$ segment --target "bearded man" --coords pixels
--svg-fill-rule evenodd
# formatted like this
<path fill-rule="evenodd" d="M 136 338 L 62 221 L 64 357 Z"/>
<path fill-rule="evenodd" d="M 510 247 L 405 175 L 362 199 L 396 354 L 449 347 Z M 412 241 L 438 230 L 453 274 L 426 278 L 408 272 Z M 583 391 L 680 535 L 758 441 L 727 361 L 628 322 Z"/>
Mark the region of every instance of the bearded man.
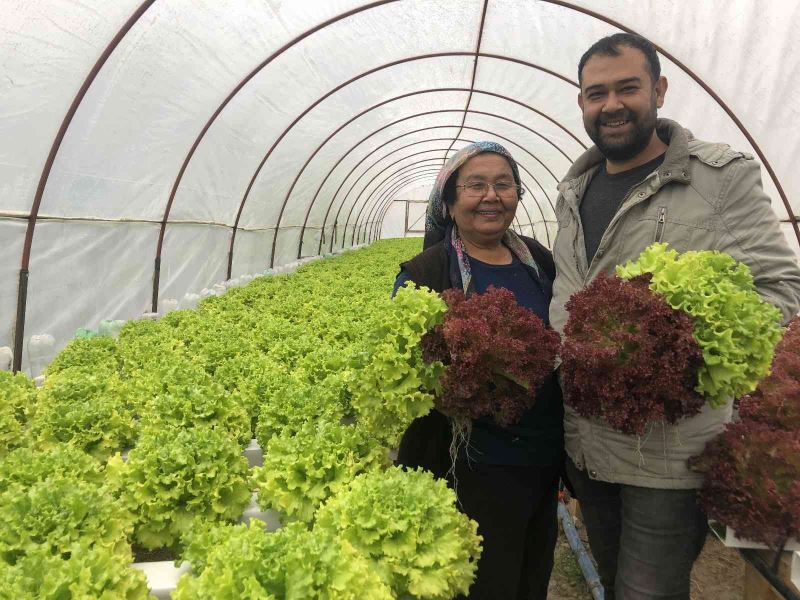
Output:
<path fill-rule="evenodd" d="M 657 110 L 663 106 L 668 87 L 654 45 L 637 35 L 618 34 L 599 40 L 582 57 L 579 66 L 580 92 L 578 98 L 586 131 L 595 144 L 576 161 L 560 185 L 556 209 L 559 230 L 553 250 L 557 273 L 550 310 L 551 325 L 561 333 L 567 320 L 566 301 L 601 272 L 613 273 L 615 266 L 635 258 L 652 242 L 665 242 L 677 250 L 722 250 L 749 266 L 760 296 L 778 307 L 787 321 L 800 309 L 800 270 L 762 188 L 759 166 L 750 155 L 730 149 L 727 145 L 700 141 L 673 120 L 657 119 Z M 618 432 L 600 420 L 582 418 L 569 407 L 569 390 L 565 390 L 565 440 L 568 457 L 566 471 L 576 491 L 607 599 L 688 599 L 691 567 L 701 550 L 707 533 L 706 519 L 696 504 L 696 490 L 701 486 L 702 476 L 687 469 L 687 458 L 701 453 L 706 442 L 721 432 L 732 414 L 731 403 L 719 410 L 706 406 L 700 414 L 673 425 L 657 423 L 641 439 Z"/>

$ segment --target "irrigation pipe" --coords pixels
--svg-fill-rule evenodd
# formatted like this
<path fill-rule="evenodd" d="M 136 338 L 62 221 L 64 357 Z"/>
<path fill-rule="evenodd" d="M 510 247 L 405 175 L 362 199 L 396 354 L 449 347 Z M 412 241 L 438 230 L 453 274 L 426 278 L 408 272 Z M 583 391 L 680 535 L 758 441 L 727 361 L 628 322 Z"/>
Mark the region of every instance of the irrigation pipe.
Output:
<path fill-rule="evenodd" d="M 574 554 L 580 567 L 582 573 L 594 600 L 604 600 L 604 590 L 599 578 L 599 576 L 587 551 L 581 541 L 571 516 L 563 501 L 559 500 L 558 507 L 558 515 L 561 521 L 563 531 Z"/>

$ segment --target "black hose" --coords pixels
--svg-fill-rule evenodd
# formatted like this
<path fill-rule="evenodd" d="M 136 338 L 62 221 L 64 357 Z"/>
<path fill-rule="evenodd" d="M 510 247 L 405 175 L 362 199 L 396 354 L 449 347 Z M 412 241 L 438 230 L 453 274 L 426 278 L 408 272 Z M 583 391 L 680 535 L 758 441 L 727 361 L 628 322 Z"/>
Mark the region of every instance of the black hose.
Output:
<path fill-rule="evenodd" d="M 785 600 L 800 600 L 800 596 L 778 577 L 776 573 L 769 567 L 757 550 L 740 548 L 739 551 L 745 561 L 751 564 Z"/>

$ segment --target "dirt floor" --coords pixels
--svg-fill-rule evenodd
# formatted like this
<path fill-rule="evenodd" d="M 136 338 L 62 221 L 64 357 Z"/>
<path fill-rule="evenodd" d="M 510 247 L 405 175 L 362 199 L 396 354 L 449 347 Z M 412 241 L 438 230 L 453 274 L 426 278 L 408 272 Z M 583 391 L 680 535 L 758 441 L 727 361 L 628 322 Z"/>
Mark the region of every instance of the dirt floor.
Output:
<path fill-rule="evenodd" d="M 722 545 L 713 533 L 709 533 L 704 549 L 694 566 L 691 578 L 691 600 L 743 600 L 744 563 L 737 550 Z M 560 530 L 555 553 L 555 564 L 549 587 L 548 600 L 591 600 L 592 597 L 584 580 L 581 571 L 563 534 Z M 580 521 L 575 521 L 583 543 L 588 548 L 586 533 Z"/>

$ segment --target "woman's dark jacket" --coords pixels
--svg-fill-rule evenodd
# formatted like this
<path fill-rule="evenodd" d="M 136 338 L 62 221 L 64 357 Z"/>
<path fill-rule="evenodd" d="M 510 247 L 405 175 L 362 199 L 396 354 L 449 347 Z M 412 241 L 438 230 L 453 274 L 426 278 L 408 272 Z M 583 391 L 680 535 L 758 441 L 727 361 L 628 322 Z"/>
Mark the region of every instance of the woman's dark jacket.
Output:
<path fill-rule="evenodd" d="M 452 438 L 450 420 L 437 410 L 432 410 L 429 414 L 413 421 L 402 437 L 398 452 L 397 464 L 410 467 L 422 467 L 432 472 L 436 477 L 444 478 L 451 465 L 449 449 Z M 447 289 L 461 286 L 461 279 L 456 257 L 446 245 L 444 240 L 430 247 L 412 259 L 401 264 L 401 270 L 417 285 L 427 287 L 439 293 Z M 550 251 L 534 239 L 520 236 L 529 249 L 537 265 L 552 282 L 555 276 L 555 267 Z M 557 383 L 552 379 L 553 393 L 560 393 Z M 537 280 L 537 274 L 528 266 L 533 278 Z"/>

